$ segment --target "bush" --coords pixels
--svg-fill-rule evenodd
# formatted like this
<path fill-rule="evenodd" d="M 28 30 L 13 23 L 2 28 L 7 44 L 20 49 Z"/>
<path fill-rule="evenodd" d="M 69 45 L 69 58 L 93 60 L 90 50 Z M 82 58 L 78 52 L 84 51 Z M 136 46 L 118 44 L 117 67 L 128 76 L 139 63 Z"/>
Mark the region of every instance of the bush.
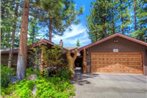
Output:
<path fill-rule="evenodd" d="M 71 73 L 68 68 L 64 67 L 62 68 L 57 71 L 57 76 L 65 79 L 70 79 L 71 77 Z"/>
<path fill-rule="evenodd" d="M 70 76 L 70 70 L 69 72 L 68 68 L 64 68 L 58 69 L 56 74 L 54 76 L 50 77 L 44 76 L 44 77 L 40 75 L 39 70 L 32 68 L 28 68 L 26 71 L 26 73 L 27 77 L 23 80 L 19 81 L 14 84 L 11 84 L 6 88 L 3 87 L 1 90 L 2 90 L 2 95 L 6 98 L 69 98 L 70 96 L 74 96 L 75 94 L 74 86 L 71 84 L 69 80 Z M 37 76 L 35 80 L 28 80 L 30 79 L 29 76 L 33 74 L 36 74 Z M 36 90 L 36 92 L 34 96 L 32 92 L 35 86 Z M 7 67 L 6 68 L 7 70 Z"/>
<path fill-rule="evenodd" d="M 1 81 L 0 79 L 1 83 L 1 87 L 7 87 L 8 85 L 11 81 L 11 76 L 15 75 L 14 74 L 13 69 L 6 67 L 8 66 L 1 65 Z"/>
<path fill-rule="evenodd" d="M 62 51 L 60 47 L 58 46 L 52 46 L 49 50 L 46 46 L 42 46 L 41 49 L 42 49 L 44 62 L 47 67 L 62 67 L 64 64 L 64 60 Z"/>
<path fill-rule="evenodd" d="M 29 68 L 27 68 L 26 71 L 26 76 L 28 76 L 32 74 L 35 74 L 39 76 L 40 74 L 39 69 L 31 67 Z"/>
<path fill-rule="evenodd" d="M 6 90 L 10 92 L 7 93 L 8 98 L 10 98 L 11 95 L 11 98 L 69 98 L 69 97 L 74 95 L 74 86 L 67 80 L 62 79 L 59 77 L 54 77 L 46 78 L 39 76 L 41 77 L 39 77 L 35 80 L 29 80 L 25 79 L 21 81 L 16 83 L 17 84 L 10 85 L 8 89 Z M 36 89 L 37 87 L 36 93 L 34 96 L 32 93 L 32 91 L 35 85 Z"/>
<path fill-rule="evenodd" d="M 58 67 L 49 67 L 44 69 L 44 73 L 43 76 L 46 77 L 55 77 L 53 76 L 59 77 L 63 79 L 70 79 L 71 77 L 71 71 L 68 71 L 70 70 L 66 67 L 56 68 Z"/>

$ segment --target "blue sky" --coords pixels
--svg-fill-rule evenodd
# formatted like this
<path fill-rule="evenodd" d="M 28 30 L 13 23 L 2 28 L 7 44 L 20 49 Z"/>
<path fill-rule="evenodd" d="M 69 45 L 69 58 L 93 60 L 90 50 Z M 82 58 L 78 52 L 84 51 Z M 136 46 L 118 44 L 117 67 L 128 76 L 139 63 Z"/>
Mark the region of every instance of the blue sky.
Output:
<path fill-rule="evenodd" d="M 64 43 L 64 47 L 75 47 L 76 45 L 77 40 L 81 41 L 80 42 L 80 45 L 83 46 L 88 44 L 91 43 L 91 39 L 90 41 L 88 34 L 87 33 L 87 22 L 86 17 L 89 15 L 90 11 L 90 6 L 92 1 L 95 1 L 93 0 L 74 0 L 76 5 L 76 9 L 80 9 L 78 8 L 83 7 L 84 9 L 83 14 L 77 17 L 80 19 L 80 23 L 77 25 L 72 25 L 69 27 L 73 30 L 72 31 L 68 30 L 65 31 L 63 36 L 54 35 L 53 40 L 54 43 L 58 44 L 60 40 L 61 39 L 62 39 Z"/>

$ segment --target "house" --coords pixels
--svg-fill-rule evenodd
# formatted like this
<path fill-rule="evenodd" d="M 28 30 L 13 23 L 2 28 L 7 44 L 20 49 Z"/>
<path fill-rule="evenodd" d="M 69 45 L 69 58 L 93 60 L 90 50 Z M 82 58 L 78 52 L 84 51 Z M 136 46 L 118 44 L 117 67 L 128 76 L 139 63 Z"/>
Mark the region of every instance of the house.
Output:
<path fill-rule="evenodd" d="M 79 50 L 82 56 L 82 62 L 81 67 L 83 68 L 83 72 L 86 73 L 86 72 L 91 73 L 111 73 L 136 74 L 143 74 L 147 75 L 147 43 L 144 42 L 118 33 L 117 33 L 103 39 L 96 42 L 83 47 L 79 48 Z"/>
<path fill-rule="evenodd" d="M 10 49 L 2 49 L 0 50 L 1 56 L 1 64 L 3 65 L 7 65 L 8 63 L 9 53 Z M 14 48 L 16 49 L 13 49 L 13 55 L 12 66 L 15 66 L 17 61 L 18 53 L 18 48 Z"/>
<path fill-rule="evenodd" d="M 147 75 L 147 43 L 144 42 L 136 39 L 134 38 L 129 37 L 122 34 L 117 33 L 112 35 L 98 41 L 85 46 L 78 49 L 78 52 L 79 50 L 78 56 L 75 61 L 75 67 L 81 67 L 83 73 L 93 73 L 91 74 L 100 73 L 112 73 L 131 74 L 142 74 Z M 39 47 L 40 45 L 44 45 L 50 48 L 55 45 L 55 44 L 47 40 L 43 39 L 29 46 L 28 59 L 29 62 L 28 65 L 34 65 L 38 64 L 39 65 L 45 66 L 43 65 L 43 61 L 41 61 L 41 51 L 37 52 L 36 54 L 37 56 L 35 56 L 31 54 L 31 49 Z M 1 51 L 1 63 L 7 65 L 9 51 L 7 50 L 3 51 Z M 15 49 L 13 59 L 13 64 L 16 65 L 17 61 L 18 49 Z M 69 49 L 63 48 L 63 50 L 64 54 L 66 50 L 70 50 L 72 56 L 72 50 L 73 52 L 75 48 L 71 48 Z M 36 58 L 37 57 L 36 64 L 34 62 Z M 36 53 L 35 52 L 32 51 L 32 53 Z"/>
<path fill-rule="evenodd" d="M 55 44 L 51 42 L 50 41 L 45 39 L 43 39 L 39 40 L 39 41 L 28 46 L 28 65 L 30 66 L 31 65 L 35 65 L 31 62 L 34 60 L 34 55 L 32 55 L 32 51 L 33 53 L 32 48 L 36 48 L 42 45 L 44 45 L 48 47 L 48 48 L 52 48 L 50 47 L 55 45 Z M 0 50 L 1 54 L 1 64 L 3 65 L 7 65 L 8 63 L 9 53 L 10 49 L 2 49 Z M 16 66 L 17 64 L 18 50 L 20 49 L 17 48 L 15 49 L 13 49 L 13 53 L 12 66 Z M 40 52 L 37 53 L 38 58 L 38 60 L 40 56 Z M 40 62 L 41 61 L 36 62 L 39 64 Z"/>

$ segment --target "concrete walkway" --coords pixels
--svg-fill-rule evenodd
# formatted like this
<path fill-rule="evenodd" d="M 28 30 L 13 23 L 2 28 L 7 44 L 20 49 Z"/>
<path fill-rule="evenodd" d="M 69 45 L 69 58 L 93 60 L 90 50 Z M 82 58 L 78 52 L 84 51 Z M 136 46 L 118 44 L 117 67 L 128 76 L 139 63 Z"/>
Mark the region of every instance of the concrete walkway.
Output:
<path fill-rule="evenodd" d="M 147 98 L 147 76 L 139 75 L 110 75 L 106 74 L 94 75 L 85 75 L 87 74 L 83 75 L 74 81 L 74 84 L 76 88 L 76 96 L 73 97 L 75 98 Z"/>

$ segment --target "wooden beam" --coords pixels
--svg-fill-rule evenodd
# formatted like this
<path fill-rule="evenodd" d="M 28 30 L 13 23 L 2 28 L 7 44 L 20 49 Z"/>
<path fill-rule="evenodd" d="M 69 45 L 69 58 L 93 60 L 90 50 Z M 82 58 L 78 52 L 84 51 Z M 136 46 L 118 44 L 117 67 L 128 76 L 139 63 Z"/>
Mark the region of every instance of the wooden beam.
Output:
<path fill-rule="evenodd" d="M 44 70 L 45 63 L 44 60 L 44 47 L 41 45 L 40 44 L 41 50 L 41 54 L 40 59 L 41 57 L 40 70 L 40 74 L 43 75 L 44 73 L 43 74 Z"/>
<path fill-rule="evenodd" d="M 86 57 L 87 59 L 86 54 L 86 49 L 84 47 L 83 52 L 83 73 L 86 73 L 87 71 L 87 66 Z"/>

